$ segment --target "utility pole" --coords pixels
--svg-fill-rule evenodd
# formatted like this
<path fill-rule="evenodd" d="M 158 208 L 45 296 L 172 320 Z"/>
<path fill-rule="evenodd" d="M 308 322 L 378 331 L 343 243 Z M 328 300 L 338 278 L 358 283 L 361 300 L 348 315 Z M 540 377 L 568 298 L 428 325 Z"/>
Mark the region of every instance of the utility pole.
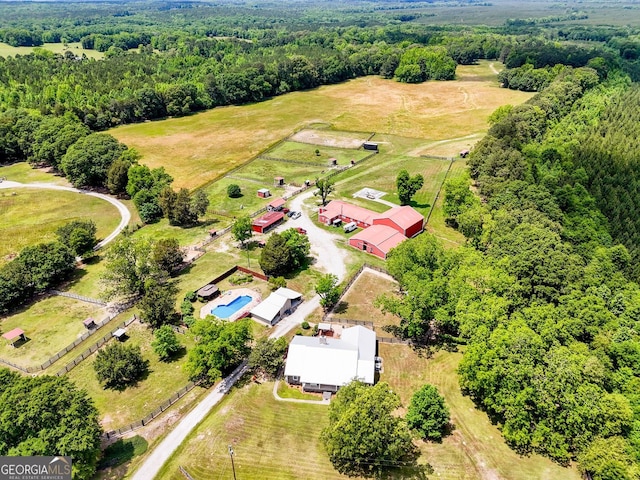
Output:
<path fill-rule="evenodd" d="M 234 480 L 236 480 L 236 475 L 235 471 L 234 458 L 233 460 L 234 455 L 234 451 L 231 445 L 228 445 L 228 449 L 231 461 L 232 466 L 233 476 Z"/>

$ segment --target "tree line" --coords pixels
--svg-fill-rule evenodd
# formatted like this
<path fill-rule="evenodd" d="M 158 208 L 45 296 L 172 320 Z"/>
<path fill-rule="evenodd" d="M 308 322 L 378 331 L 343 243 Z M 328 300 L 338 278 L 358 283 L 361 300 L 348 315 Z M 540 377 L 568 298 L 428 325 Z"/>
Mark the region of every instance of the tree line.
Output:
<path fill-rule="evenodd" d="M 407 293 L 402 299 L 382 295 L 378 305 L 402 318 L 396 333 L 426 345 L 466 342 L 467 346 L 459 368 L 461 388 L 498 424 L 507 443 L 520 453 L 539 452 L 564 465 L 574 460 L 596 480 L 635 479 L 640 461 L 640 399 L 638 395 L 640 340 L 637 329 L 640 288 L 634 281 L 634 263 L 628 249 L 613 240 L 607 219 L 590 193 L 589 173 L 575 161 L 583 141 L 600 133 L 594 123 L 607 120 L 607 99 L 617 92 L 630 91 L 628 79 L 618 74 L 601 81 L 595 69 L 567 69 L 525 105 L 501 108 L 493 114 L 490 132 L 475 148 L 469 160 L 470 175 L 485 201 L 481 201 L 469 190 L 470 177 L 448 182 L 443 195 L 448 222 L 465 234 L 468 243 L 456 252 L 445 250 L 436 239 L 426 234 L 397 246 L 388 256 L 387 267 Z M 620 98 L 634 105 L 624 93 Z"/>

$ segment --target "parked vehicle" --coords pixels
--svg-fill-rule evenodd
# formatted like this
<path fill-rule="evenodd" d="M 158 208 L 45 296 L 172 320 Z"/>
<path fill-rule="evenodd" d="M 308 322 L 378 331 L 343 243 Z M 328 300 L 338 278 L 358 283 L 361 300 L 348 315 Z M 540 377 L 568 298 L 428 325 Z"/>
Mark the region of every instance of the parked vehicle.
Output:
<path fill-rule="evenodd" d="M 300 217 L 301 215 L 301 213 L 297 211 L 295 212 L 291 215 L 291 218 L 295 220 L 296 219 Z"/>
<path fill-rule="evenodd" d="M 347 233 L 351 232 L 357 229 L 357 223 L 355 222 L 351 222 L 346 224 L 345 224 L 343 228 L 344 232 Z"/>
<path fill-rule="evenodd" d="M 300 227 L 297 227 L 296 230 L 299 234 L 306 235 L 307 235 L 307 231 L 304 229 Z"/>

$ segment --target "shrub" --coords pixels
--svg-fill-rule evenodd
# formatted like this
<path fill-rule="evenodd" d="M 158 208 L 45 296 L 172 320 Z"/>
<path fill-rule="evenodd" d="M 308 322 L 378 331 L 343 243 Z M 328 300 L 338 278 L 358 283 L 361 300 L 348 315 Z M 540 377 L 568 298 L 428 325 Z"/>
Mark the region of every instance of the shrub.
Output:
<path fill-rule="evenodd" d="M 238 285 L 246 283 L 249 283 L 253 281 L 253 276 L 249 274 L 240 273 L 236 273 L 238 274 L 235 274 L 229 278 L 229 282 L 233 285 Z"/>
<path fill-rule="evenodd" d="M 135 384 L 148 370 L 148 362 L 143 359 L 140 347 L 132 345 L 126 346 L 118 342 L 116 342 L 99 351 L 93 365 L 99 381 L 106 388 L 121 389 L 129 385 Z"/>
<path fill-rule="evenodd" d="M 304 321 L 303 321 L 301 325 L 302 329 L 307 330 L 311 327 L 310 326 L 309 324 L 306 320 Z"/>
<path fill-rule="evenodd" d="M 183 316 L 190 315 L 194 312 L 194 308 L 192 304 L 189 300 L 185 299 L 181 304 L 180 308 Z"/>
<path fill-rule="evenodd" d="M 184 299 L 189 301 L 190 302 L 195 302 L 196 298 L 197 300 L 197 296 L 196 292 L 192 291 L 190 291 L 186 293 Z"/>
<path fill-rule="evenodd" d="M 280 276 L 278 277 L 270 277 L 268 281 L 271 290 L 276 290 L 279 288 L 283 288 L 287 286 L 286 280 L 284 277 Z"/>
<path fill-rule="evenodd" d="M 227 193 L 228 197 L 233 198 L 238 198 L 242 195 L 240 186 L 236 184 L 230 184 L 227 188 Z"/>

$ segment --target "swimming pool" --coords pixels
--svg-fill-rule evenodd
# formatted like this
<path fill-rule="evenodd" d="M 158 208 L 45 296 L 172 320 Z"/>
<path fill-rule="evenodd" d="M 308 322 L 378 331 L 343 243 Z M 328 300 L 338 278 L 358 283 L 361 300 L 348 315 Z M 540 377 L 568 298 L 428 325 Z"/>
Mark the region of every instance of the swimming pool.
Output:
<path fill-rule="evenodd" d="M 226 305 L 220 305 L 211 310 L 211 313 L 217 317 L 222 319 L 226 319 L 235 313 L 243 307 L 252 301 L 252 297 L 247 295 L 241 295 L 243 296 L 236 297 L 233 301 Z"/>

